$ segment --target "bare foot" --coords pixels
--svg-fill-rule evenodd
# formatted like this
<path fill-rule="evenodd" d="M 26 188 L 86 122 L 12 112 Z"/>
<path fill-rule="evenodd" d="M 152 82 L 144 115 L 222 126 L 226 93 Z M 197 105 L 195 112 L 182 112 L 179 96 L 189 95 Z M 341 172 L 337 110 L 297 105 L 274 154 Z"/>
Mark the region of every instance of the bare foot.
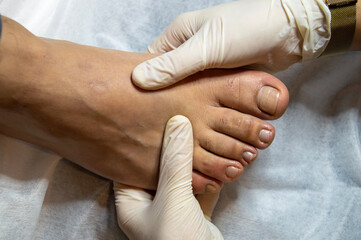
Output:
<path fill-rule="evenodd" d="M 152 55 L 129 53 L 95 48 L 66 42 L 42 39 L 46 50 L 34 56 L 34 66 L 30 74 L 26 74 L 27 84 L 19 89 L 13 104 L 26 118 L 26 126 L 17 121 L 14 125 L 6 130 L 11 135 L 44 146 L 86 168 L 107 178 L 129 185 L 150 189 L 154 189 L 157 183 L 160 152 L 164 127 L 168 119 L 179 114 L 189 118 L 194 128 L 194 188 L 196 193 L 217 191 L 223 182 L 233 181 L 242 173 L 243 167 L 251 163 L 257 156 L 257 148 L 263 149 L 270 145 L 276 133 L 272 125 L 260 119 L 276 119 L 284 113 L 288 103 L 288 91 L 280 81 L 272 76 L 262 72 L 246 70 L 210 70 L 196 74 L 180 84 L 160 91 L 146 92 L 134 86 L 130 80 L 132 68 Z M 22 135 L 22 131 L 30 132 L 31 138 Z"/>

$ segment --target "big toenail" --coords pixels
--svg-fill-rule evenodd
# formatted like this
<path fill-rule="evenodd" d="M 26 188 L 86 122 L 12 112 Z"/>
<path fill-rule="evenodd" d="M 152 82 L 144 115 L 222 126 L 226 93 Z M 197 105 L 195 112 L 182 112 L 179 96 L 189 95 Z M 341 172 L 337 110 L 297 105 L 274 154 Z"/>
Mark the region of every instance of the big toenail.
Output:
<path fill-rule="evenodd" d="M 278 102 L 279 96 L 280 94 L 278 90 L 272 87 L 269 86 L 265 86 L 261 88 L 258 94 L 258 96 L 257 103 L 259 108 L 263 111 L 269 114 L 273 115 L 276 113 Z"/>
<path fill-rule="evenodd" d="M 209 193 L 216 193 L 217 191 L 216 187 L 210 184 L 207 184 L 206 187 L 206 192 Z"/>
<path fill-rule="evenodd" d="M 271 131 L 263 129 L 263 130 L 260 131 L 259 136 L 260 141 L 264 143 L 268 143 L 271 142 L 272 138 L 272 134 Z"/>
<path fill-rule="evenodd" d="M 254 160 L 255 154 L 247 151 L 248 152 L 244 152 L 242 156 L 245 161 L 250 162 Z"/>
<path fill-rule="evenodd" d="M 240 169 L 232 166 L 231 167 L 227 167 L 225 173 L 226 173 L 227 177 L 232 178 L 232 179 L 238 177 L 240 175 L 241 171 Z"/>

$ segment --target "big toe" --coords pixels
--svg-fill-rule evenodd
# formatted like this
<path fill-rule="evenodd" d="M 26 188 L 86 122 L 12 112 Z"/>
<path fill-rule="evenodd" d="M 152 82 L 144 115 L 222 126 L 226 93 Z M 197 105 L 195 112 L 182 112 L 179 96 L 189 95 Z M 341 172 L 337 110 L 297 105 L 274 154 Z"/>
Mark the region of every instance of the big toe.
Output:
<path fill-rule="evenodd" d="M 210 73 L 205 74 L 212 74 L 207 77 L 209 78 L 214 78 L 215 93 L 216 101 L 223 107 L 228 107 L 263 119 L 270 120 L 277 119 L 283 115 L 287 108 L 289 100 L 289 94 L 286 86 L 277 78 L 267 73 L 253 70 L 241 70 L 215 70 Z"/>

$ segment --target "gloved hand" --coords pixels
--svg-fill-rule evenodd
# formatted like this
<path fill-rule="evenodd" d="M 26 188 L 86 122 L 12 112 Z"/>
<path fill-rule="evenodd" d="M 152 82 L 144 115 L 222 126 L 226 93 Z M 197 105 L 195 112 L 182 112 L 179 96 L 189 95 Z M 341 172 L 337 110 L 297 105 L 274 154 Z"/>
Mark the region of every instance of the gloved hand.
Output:
<path fill-rule="evenodd" d="M 132 75 L 133 82 L 138 86 L 145 89 L 158 89 L 172 84 L 196 72 L 211 68 L 231 68 L 243 66 L 250 66 L 254 68 L 273 72 L 282 70 L 297 62 L 316 58 L 323 52 L 330 38 L 330 13 L 328 8 L 322 0 L 240 0 L 203 10 L 186 13 L 178 17 L 148 48 L 149 53 L 166 53 L 155 58 L 142 63 L 135 68 Z"/>
<path fill-rule="evenodd" d="M 210 194 L 199 196 L 198 202 L 192 192 L 192 173 L 193 139 L 192 128 L 188 119 L 182 116 L 175 116 L 168 121 L 164 137 L 160 167 L 160 174 L 157 191 L 154 197 L 150 192 L 141 189 L 123 185 L 118 183 L 114 183 L 114 189 L 118 221 L 120 227 L 130 239 L 138 239 L 143 240 L 152 239 L 190 239 L 200 240 L 217 239 L 223 239 L 222 235 L 215 225 L 210 222 L 210 217 L 214 207 L 218 198 L 218 194 Z"/>

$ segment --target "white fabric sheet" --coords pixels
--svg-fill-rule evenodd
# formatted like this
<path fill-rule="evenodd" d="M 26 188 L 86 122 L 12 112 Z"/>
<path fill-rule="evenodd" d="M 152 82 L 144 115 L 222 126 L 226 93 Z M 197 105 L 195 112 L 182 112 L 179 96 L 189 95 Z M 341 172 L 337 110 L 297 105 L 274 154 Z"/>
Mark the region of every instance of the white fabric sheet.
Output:
<path fill-rule="evenodd" d="M 225 186 L 214 214 L 214 221 L 227 239 L 361 239 L 361 152 L 360 148 L 361 70 L 361 53 L 348 53 L 340 56 L 330 57 L 297 65 L 277 75 L 289 88 L 291 97 L 289 109 L 282 119 L 273 122 L 278 133 L 271 148 L 260 152 L 259 157 L 244 173 L 239 180 Z M 4 136 L 0 137 L 0 239 L 126 239 L 125 235 L 117 228 L 111 182 L 95 175 L 55 155 L 30 145 Z M 0 13 L 13 18 L 38 35 L 108 48 L 142 52 L 151 41 L 180 13 L 208 7 L 226 1 L 218 0 L 157 0 L 106 0 L 0 0 Z"/>

